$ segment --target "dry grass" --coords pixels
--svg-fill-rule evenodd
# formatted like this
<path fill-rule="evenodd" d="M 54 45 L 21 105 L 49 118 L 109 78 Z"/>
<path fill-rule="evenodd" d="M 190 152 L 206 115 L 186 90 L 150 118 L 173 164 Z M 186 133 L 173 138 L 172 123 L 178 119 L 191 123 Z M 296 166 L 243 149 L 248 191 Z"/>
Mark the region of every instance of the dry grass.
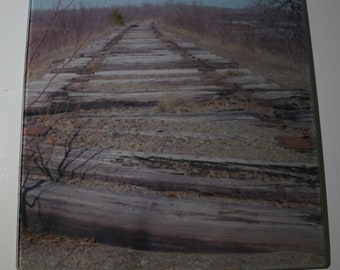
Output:
<path fill-rule="evenodd" d="M 180 28 L 167 25 L 163 22 L 161 22 L 162 27 L 171 32 L 192 41 L 203 49 L 210 51 L 219 56 L 223 57 L 239 64 L 241 68 L 249 68 L 254 74 L 263 75 L 269 83 L 275 83 L 283 86 L 308 90 L 310 89 L 309 80 L 308 78 L 309 72 L 307 63 L 297 63 L 289 56 L 283 53 L 276 53 L 270 52 L 258 47 L 249 48 L 249 47 L 242 43 L 231 42 L 223 43 L 220 40 L 209 37 Z"/>
<path fill-rule="evenodd" d="M 113 31 L 117 27 L 108 16 L 108 10 L 101 8 L 60 9 L 56 8 L 55 10 L 32 10 L 29 28 L 30 34 L 29 33 L 27 56 L 27 76 L 28 80 L 34 80 L 38 79 L 47 72 L 58 64 L 64 62 L 64 59 L 69 58 L 76 52 L 84 48 L 94 41 L 106 36 Z"/>
<path fill-rule="evenodd" d="M 198 104 L 191 100 L 186 99 L 182 98 L 177 94 L 173 93 L 169 93 L 169 94 L 164 95 L 163 99 L 159 102 L 156 109 L 158 112 L 165 113 L 178 113 L 191 112 L 198 108 Z"/>
<path fill-rule="evenodd" d="M 68 45 L 58 47 L 37 56 L 31 61 L 30 65 L 27 69 L 27 79 L 30 81 L 34 80 L 38 80 L 42 78 L 42 76 L 49 72 L 59 64 L 64 62 L 64 60 L 70 58 L 74 51 L 79 47 L 81 43 L 83 43 L 81 49 L 85 48 L 92 43 L 97 40 L 105 37 L 114 31 L 116 29 L 111 27 L 106 27 L 108 28 L 103 29 L 99 32 L 93 33 L 89 39 L 85 41 L 78 41 Z"/>

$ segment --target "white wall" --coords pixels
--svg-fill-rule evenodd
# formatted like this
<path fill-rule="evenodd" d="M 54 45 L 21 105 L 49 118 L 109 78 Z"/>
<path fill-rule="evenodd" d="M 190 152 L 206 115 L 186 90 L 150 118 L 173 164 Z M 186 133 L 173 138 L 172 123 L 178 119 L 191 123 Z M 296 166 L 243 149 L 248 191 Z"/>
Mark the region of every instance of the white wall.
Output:
<path fill-rule="evenodd" d="M 17 192 L 19 159 L 22 93 L 26 34 L 26 26 L 28 10 L 28 0 L 3 0 L 0 5 L 0 126 L 0 209 L 1 213 L 0 226 L 0 269 L 10 270 L 15 269 L 16 251 Z M 331 245 L 332 263 L 330 269 L 335 270 L 340 269 L 340 148 L 340 104 L 340 91 L 338 83 L 340 76 L 340 54 L 338 50 L 340 46 L 340 20 L 338 16 L 340 9 L 340 0 L 307 0 L 313 46 L 322 132 L 328 201 L 331 238 Z"/>
<path fill-rule="evenodd" d="M 18 176 L 20 132 L 23 81 L 26 34 L 26 26 L 28 10 L 28 0 L 2 0 L 0 4 L 0 209 L 1 213 L 0 222 L 0 269 L 8 270 L 15 269 L 16 263 L 16 249 L 17 213 Z"/>
<path fill-rule="evenodd" d="M 340 9 L 340 0 L 307 0 L 310 22 L 312 43 L 315 67 L 320 115 L 324 156 L 326 185 L 328 201 L 329 220 L 330 224 L 331 256 L 331 269 L 335 270 L 340 269 L 340 235 L 339 231 L 340 227 L 340 107 L 338 103 L 340 100 L 340 88 L 338 82 L 340 78 L 340 55 L 339 51 L 340 45 L 340 19 L 339 15 Z"/>

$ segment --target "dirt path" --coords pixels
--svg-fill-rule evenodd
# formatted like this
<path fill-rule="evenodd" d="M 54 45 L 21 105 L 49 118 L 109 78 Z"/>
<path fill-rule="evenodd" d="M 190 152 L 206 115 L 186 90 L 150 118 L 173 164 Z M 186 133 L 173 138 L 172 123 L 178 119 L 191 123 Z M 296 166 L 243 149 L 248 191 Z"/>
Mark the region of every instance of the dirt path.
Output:
<path fill-rule="evenodd" d="M 64 256 L 55 255 L 53 268 L 72 269 L 75 263 L 67 258 L 74 254 L 78 257 L 94 251 L 93 265 L 87 260 L 86 269 L 107 269 L 97 266 L 111 261 L 119 266 L 114 269 L 200 269 L 239 269 L 237 266 L 264 269 L 275 260 L 279 269 L 292 263 L 292 269 L 308 260 L 312 267 L 322 265 L 323 246 L 317 158 L 314 138 L 313 113 L 309 96 L 305 91 L 266 83 L 263 77 L 253 75 L 247 70 L 239 69 L 237 64 L 202 50 L 194 44 L 164 32 L 152 21 L 144 21 L 122 29 L 85 50 L 64 68 L 58 67 L 40 81 L 29 83 L 25 104 L 29 104 L 45 89 L 44 95 L 27 110 L 24 155 L 28 158 L 32 151 L 32 145 L 37 144 L 39 157 L 53 174 L 58 174 L 57 166 L 65 159 L 66 141 L 72 139 L 72 152 L 68 157 L 70 162 L 61 183 L 43 185 L 29 192 L 26 199 L 30 202 L 36 202 L 32 208 L 27 208 L 29 225 L 38 230 L 92 238 L 97 241 L 155 251 L 140 251 L 95 243 L 94 248 L 87 246 L 80 251 L 72 246 L 83 240 L 70 240 L 63 249 L 71 250 Z M 22 238 L 20 251 L 23 269 L 30 269 L 34 256 L 44 252 L 41 248 L 45 235 L 26 233 Z M 27 160 L 24 164 L 31 172 L 28 185 L 45 176 Z M 124 257 L 116 254 L 133 254 L 132 266 L 123 263 Z M 98 259 L 109 250 L 115 258 Z M 208 255 L 211 251 L 228 254 L 230 262 L 222 255 Z M 190 252 L 204 252 L 204 256 L 192 254 Z M 87 259 L 79 258 L 79 264 Z"/>

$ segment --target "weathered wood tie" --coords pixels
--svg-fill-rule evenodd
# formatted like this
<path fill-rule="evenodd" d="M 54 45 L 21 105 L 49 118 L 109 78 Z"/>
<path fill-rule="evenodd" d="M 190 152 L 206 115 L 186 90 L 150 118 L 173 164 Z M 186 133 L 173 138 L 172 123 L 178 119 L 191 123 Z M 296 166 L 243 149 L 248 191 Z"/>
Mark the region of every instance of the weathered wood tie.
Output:
<path fill-rule="evenodd" d="M 32 227 L 40 230 L 57 232 L 78 236 L 93 237 L 97 240 L 112 244 L 120 244 L 135 248 L 190 252 L 217 252 L 282 251 L 317 252 L 322 246 L 322 231 L 319 225 L 314 222 L 313 213 L 308 210 L 300 209 L 288 209 L 258 205 L 245 205 L 234 203 L 210 203 L 193 200 L 169 199 L 162 196 L 148 196 L 125 192 L 108 192 L 104 190 L 59 184 L 48 184 L 35 189 L 27 194 L 27 202 L 35 205 L 28 209 L 28 224 Z"/>

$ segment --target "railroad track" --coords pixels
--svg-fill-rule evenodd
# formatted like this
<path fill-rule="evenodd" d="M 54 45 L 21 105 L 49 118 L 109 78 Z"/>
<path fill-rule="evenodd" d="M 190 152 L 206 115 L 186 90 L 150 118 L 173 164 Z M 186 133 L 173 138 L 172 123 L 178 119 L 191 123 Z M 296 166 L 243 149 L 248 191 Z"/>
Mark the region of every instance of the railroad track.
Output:
<path fill-rule="evenodd" d="M 34 207 L 26 207 L 28 223 L 33 228 L 78 236 L 93 237 L 100 241 L 145 249 L 210 252 L 251 252 L 296 251 L 321 253 L 323 249 L 323 233 L 320 190 L 316 148 L 313 137 L 306 135 L 313 126 L 312 104 L 306 91 L 287 88 L 273 84 L 230 61 L 203 50 L 194 44 L 165 32 L 152 21 L 143 21 L 123 28 L 84 50 L 64 68 L 57 67 L 39 81 L 29 83 L 26 96 L 26 105 L 36 99 L 45 87 L 45 92 L 26 112 L 23 169 L 30 172 L 26 185 L 28 190 L 25 199 Z M 58 174 L 57 168 L 63 161 L 69 164 L 62 179 L 57 183 L 51 182 L 30 160 L 38 155 L 52 174 Z M 67 142 L 78 129 L 70 153 L 66 158 Z M 45 177 L 46 181 L 30 191 L 33 185 Z M 289 138 L 300 140 L 298 145 L 290 145 Z"/>

